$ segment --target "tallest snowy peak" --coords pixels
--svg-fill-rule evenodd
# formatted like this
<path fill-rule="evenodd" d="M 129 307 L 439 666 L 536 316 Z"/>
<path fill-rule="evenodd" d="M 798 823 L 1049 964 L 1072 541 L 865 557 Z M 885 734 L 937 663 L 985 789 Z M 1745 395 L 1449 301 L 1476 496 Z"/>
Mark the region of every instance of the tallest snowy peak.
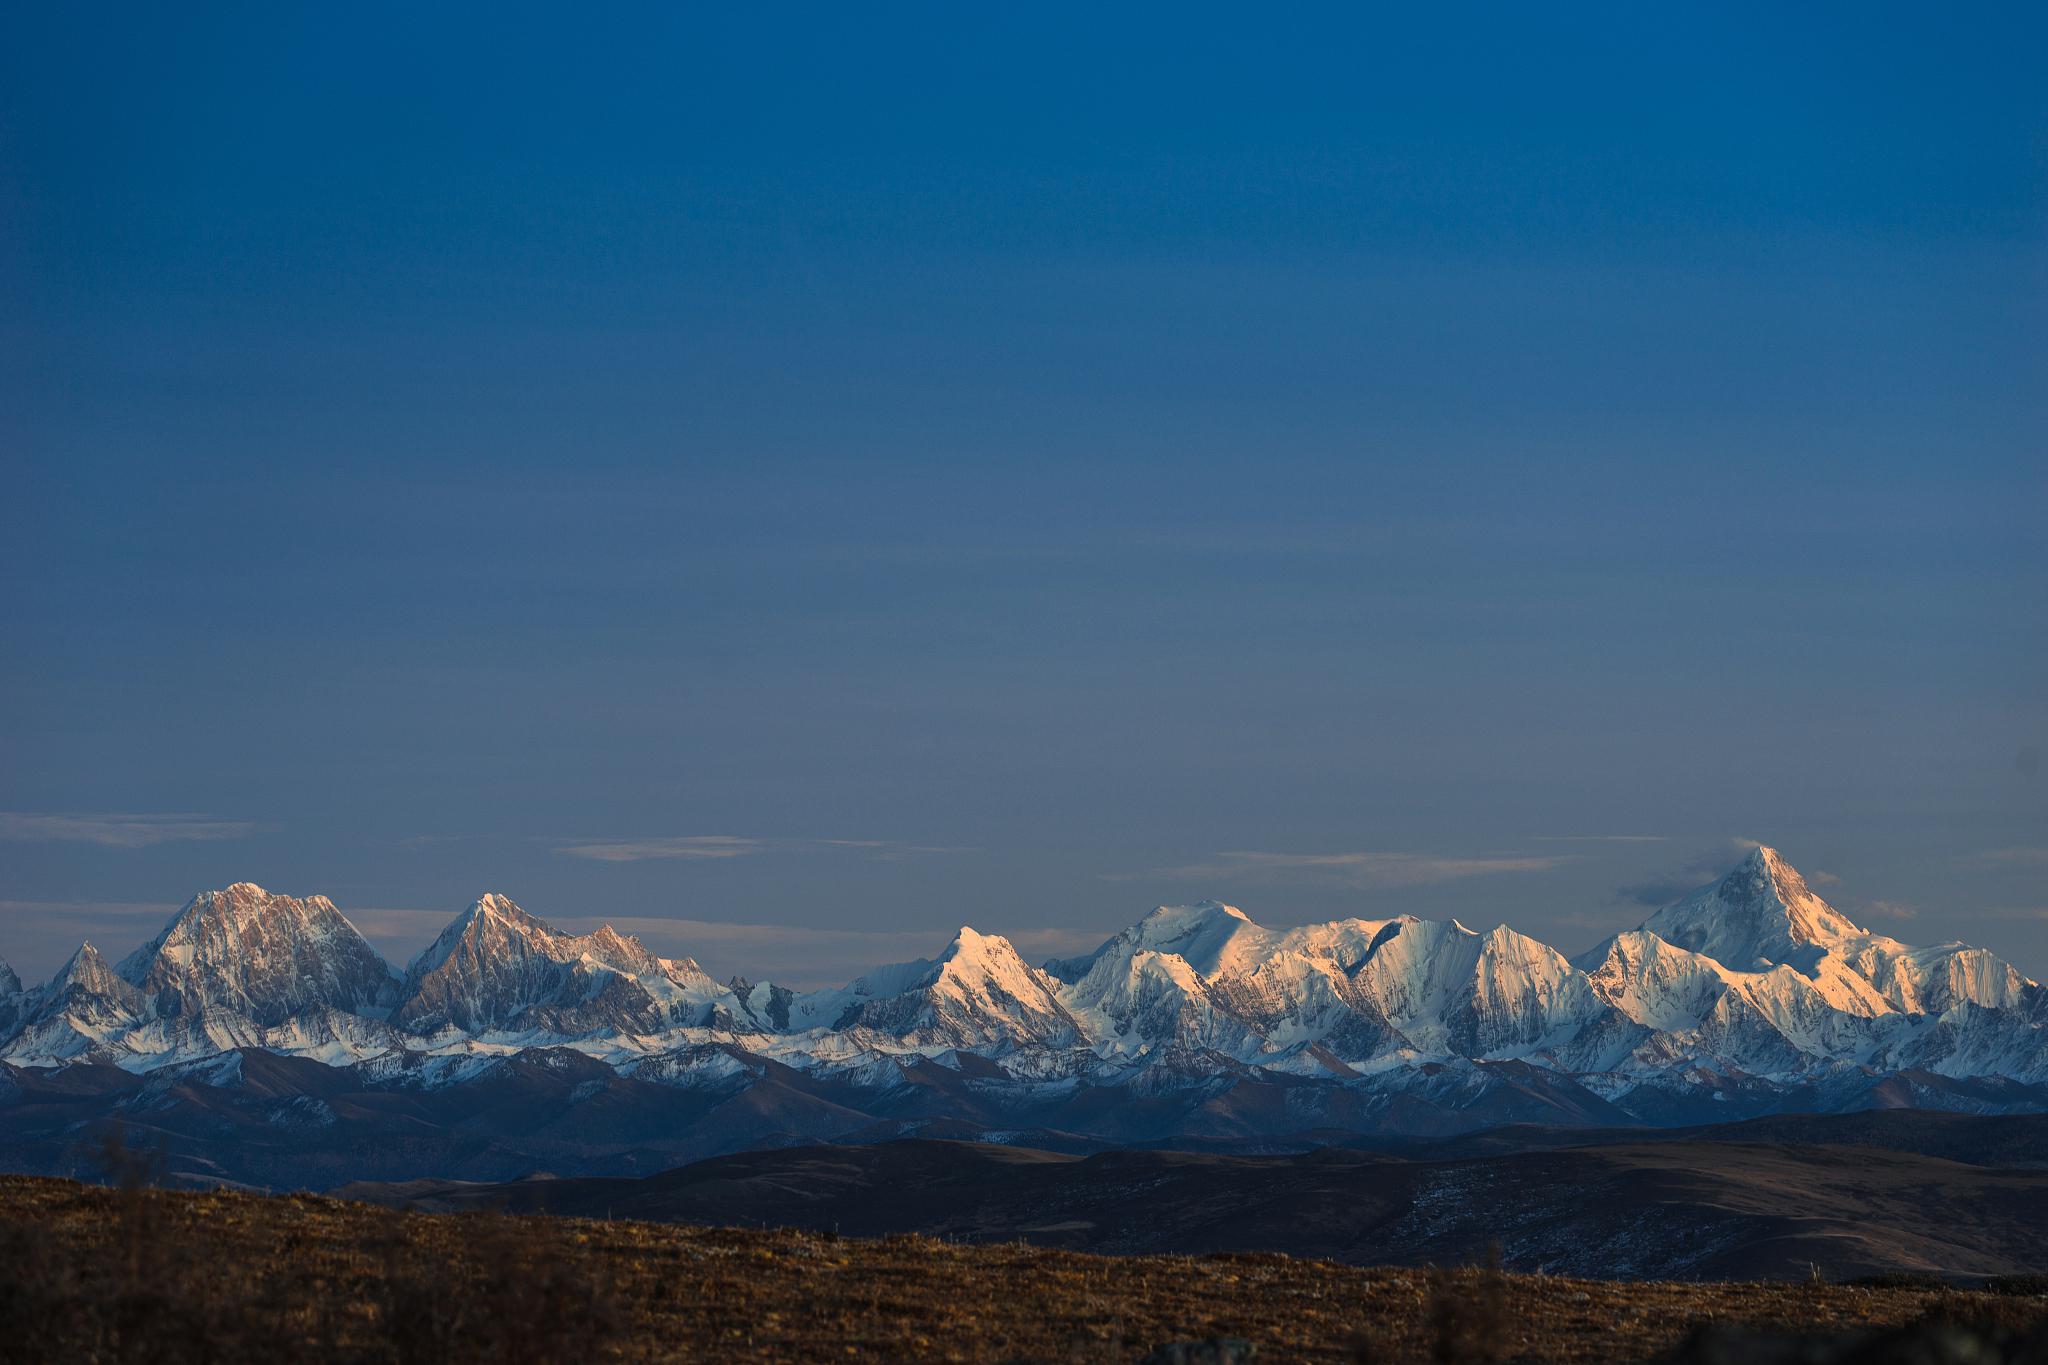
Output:
<path fill-rule="evenodd" d="M 1793 938 L 1799 943 L 1829 945 L 1865 934 L 1863 930 L 1811 891 L 1804 878 L 1774 849 L 1761 844 L 1721 882 L 1725 900 L 1759 902 L 1784 912 Z"/>
<path fill-rule="evenodd" d="M 1729 875 L 1765 875 L 1776 881 L 1793 883 L 1802 889 L 1806 888 L 1804 879 L 1783 857 L 1777 850 L 1767 845 L 1758 844 L 1737 866 Z"/>
<path fill-rule="evenodd" d="M 1760 844 L 1721 880 L 1654 914 L 1642 928 L 1681 948 L 1707 956 L 1734 970 L 1750 971 L 1781 964 L 1808 970 L 1823 953 L 1867 936 L 1864 931 L 1811 891 L 1803 877 L 1773 849 Z"/>

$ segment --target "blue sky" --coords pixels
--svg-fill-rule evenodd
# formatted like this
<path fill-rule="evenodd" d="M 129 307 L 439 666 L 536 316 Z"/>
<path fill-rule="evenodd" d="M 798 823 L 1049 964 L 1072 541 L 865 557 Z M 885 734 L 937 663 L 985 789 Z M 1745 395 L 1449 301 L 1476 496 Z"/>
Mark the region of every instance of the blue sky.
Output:
<path fill-rule="evenodd" d="M 572 925 L 612 916 L 716 969 L 812 976 L 931 949 L 962 921 L 1064 952 L 1162 902 L 1222 896 L 1275 923 L 1396 909 L 1510 924 L 1572 950 L 1643 916 L 1646 890 L 1703 878 L 1743 838 L 1775 843 L 1850 913 L 1911 941 L 1965 937 L 2048 975 L 2048 412 L 2048 95 L 2039 9 L 1680 7 L 1430 12 L 900 8 L 737 15 L 669 9 L 10 7 L 0 23 L 0 957 L 42 973 L 85 933 L 123 950 L 193 890 L 237 879 L 334 896 L 400 958 L 486 888 Z"/>

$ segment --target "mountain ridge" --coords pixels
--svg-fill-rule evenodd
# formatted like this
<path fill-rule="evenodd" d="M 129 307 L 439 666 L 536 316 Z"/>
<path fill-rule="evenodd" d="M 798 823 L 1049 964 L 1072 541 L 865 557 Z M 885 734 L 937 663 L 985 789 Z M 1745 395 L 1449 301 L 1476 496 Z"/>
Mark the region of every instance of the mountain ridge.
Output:
<path fill-rule="evenodd" d="M 247 882 L 197 896 L 116 970 L 87 944 L 51 982 L 0 998 L 0 1062 L 17 1069 L 110 1065 L 140 1074 L 211 1076 L 212 1060 L 268 1053 L 314 1060 L 374 1087 L 440 1088 L 502 1083 L 509 1061 L 577 1058 L 594 1096 L 618 1076 L 689 1092 L 708 1104 L 769 1104 L 783 1118 L 732 1120 L 742 1131 L 847 1132 L 864 1123 L 963 1122 L 993 1131 L 1064 1124 L 1133 1134 L 1446 1129 L 1504 1121 L 1688 1123 L 1774 1112 L 1908 1104 L 1997 1112 L 2048 1108 L 2048 991 L 1993 955 L 1958 943 L 1916 949 L 1862 929 L 1819 897 L 1776 851 L 1762 846 L 1723 877 L 1574 958 L 1503 925 L 1485 931 L 1404 915 L 1272 929 L 1220 901 L 1156 908 L 1085 955 L 1030 965 L 1007 939 L 963 926 L 937 956 L 873 970 L 843 987 L 801 993 L 771 982 L 715 981 L 691 958 L 665 959 L 609 927 L 568 934 L 495 892 L 476 899 L 400 972 L 384 960 L 326 898 L 276 896 Z M 217 1074 L 228 1085 L 247 1070 L 238 1062 Z"/>

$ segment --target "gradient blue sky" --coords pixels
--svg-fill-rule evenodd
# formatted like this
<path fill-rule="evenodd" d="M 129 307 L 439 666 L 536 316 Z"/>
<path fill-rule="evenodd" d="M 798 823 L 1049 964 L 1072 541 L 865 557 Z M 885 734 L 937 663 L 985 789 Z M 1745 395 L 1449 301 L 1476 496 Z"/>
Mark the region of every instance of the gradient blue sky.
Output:
<path fill-rule="evenodd" d="M 1016 934 L 1034 957 L 1092 942 L 1156 902 L 1222 896 L 1275 923 L 1403 910 L 1510 924 L 1573 951 L 1733 860 L 1744 837 L 1776 843 L 1850 913 L 1912 942 L 1966 937 L 2048 977 L 2048 70 L 2041 8 L 1671 6 L 1240 10 L 1013 7 L 776 10 L 8 5 L 0 29 L 0 956 L 40 975 L 85 934 L 123 952 L 193 890 L 238 879 L 333 896 L 400 959 L 486 888 L 573 926 L 612 916 L 713 968 L 816 980 L 935 948 L 958 922 Z"/>

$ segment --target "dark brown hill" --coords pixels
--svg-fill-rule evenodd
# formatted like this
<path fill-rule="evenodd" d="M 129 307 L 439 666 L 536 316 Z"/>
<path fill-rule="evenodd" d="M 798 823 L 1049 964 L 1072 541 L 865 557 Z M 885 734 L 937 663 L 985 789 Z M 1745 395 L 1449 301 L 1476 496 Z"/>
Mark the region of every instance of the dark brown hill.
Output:
<path fill-rule="evenodd" d="M 1610 1144 L 1436 1161 L 1331 1149 L 1283 1157 L 1130 1150 L 1077 1156 L 983 1144 L 923 1141 L 762 1151 L 721 1157 L 641 1180 L 533 1180 L 491 1185 L 426 1182 L 345 1186 L 338 1195 L 432 1209 L 480 1208 L 740 1226 L 789 1226 L 871 1237 L 910 1233 L 977 1242 L 1012 1241 L 1107 1253 L 1275 1252 L 1362 1264 L 1463 1264 L 1480 1258 L 1497 1241 L 1510 1268 L 1603 1278 L 1798 1279 L 1908 1272 L 1967 1278 L 2037 1271 L 2048 1266 L 2048 1170 L 1989 1167 L 1864 1147 L 1685 1140 Z"/>
<path fill-rule="evenodd" d="M 1354 1267 L 1271 1255 L 1100 1257 L 1015 1243 L 968 1245 L 912 1236 L 871 1241 L 821 1234 L 568 1219 L 403 1214 L 333 1199 L 104 1189 L 55 1180 L 0 1178 L 0 1361 L 146 1361 L 154 1365 L 249 1365 L 288 1360 L 353 1365 L 549 1365 L 562 1360 L 812 1362 L 844 1359 L 1130 1365 L 1169 1343 L 1235 1337 L 1257 1348 L 1259 1361 L 1609 1362 L 1655 1360 L 1701 1330 L 1726 1334 L 1675 1359 L 1758 1364 L 1952 1360 L 1988 1365 L 2037 1360 L 2045 1305 L 2022 1295 L 1912 1287 L 1604 1282 L 1486 1272 Z M 1782 1342 L 1773 1354 L 1743 1332 L 1777 1328 L 1832 1332 L 1831 1343 Z M 1907 1355 L 1854 1335 L 1906 1324 Z M 1930 1341 L 1968 1353 L 1928 1354 Z"/>

